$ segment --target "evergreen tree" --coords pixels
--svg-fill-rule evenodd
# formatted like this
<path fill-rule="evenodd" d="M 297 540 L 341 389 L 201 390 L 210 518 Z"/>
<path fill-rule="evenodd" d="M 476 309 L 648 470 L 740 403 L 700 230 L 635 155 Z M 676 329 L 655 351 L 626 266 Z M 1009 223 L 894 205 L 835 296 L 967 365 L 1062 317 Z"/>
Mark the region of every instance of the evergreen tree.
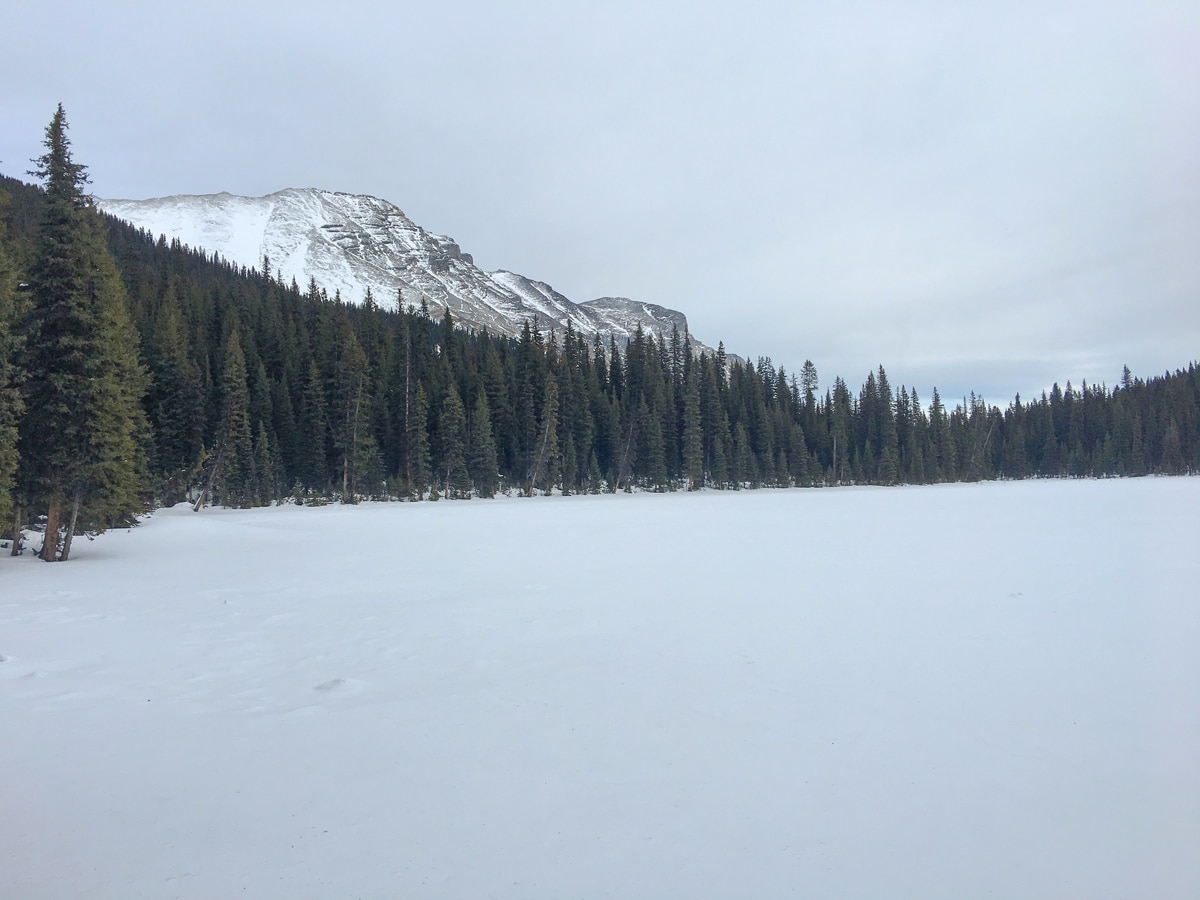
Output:
<path fill-rule="evenodd" d="M 136 336 L 130 325 L 123 286 L 105 244 L 102 224 L 84 192 L 86 169 L 72 160 L 66 119 L 61 104 L 45 132 L 46 153 L 36 160 L 36 173 L 45 183 L 43 215 L 35 241 L 30 277 L 32 305 L 24 327 L 25 341 L 20 363 L 24 373 L 25 413 L 19 429 L 19 490 L 33 504 L 48 511 L 42 559 L 55 561 L 64 511 L 67 515 L 62 559 L 68 557 L 74 529 L 83 521 L 91 529 L 102 530 L 106 524 L 132 516 L 142 508 L 142 462 L 140 442 L 147 436 L 140 405 L 145 388 L 144 372 L 137 357 Z"/>
<path fill-rule="evenodd" d="M 146 391 L 147 375 L 137 352 L 137 336 L 128 315 L 123 287 L 111 256 L 103 252 L 97 255 L 96 282 L 92 288 L 99 315 L 96 346 L 89 360 L 89 374 L 85 399 L 90 416 L 87 454 L 72 489 L 73 505 L 65 536 L 61 560 L 69 557 L 73 535 L 79 531 L 95 534 L 114 524 L 132 522 L 134 515 L 147 507 L 147 461 L 144 450 L 149 442 L 149 426 L 142 403 Z"/>
<path fill-rule="evenodd" d="M 851 459 L 852 412 L 849 392 L 845 383 L 840 377 L 835 377 L 832 395 L 827 393 L 826 406 L 829 411 L 828 417 L 830 430 L 831 451 L 830 464 L 833 484 L 839 484 L 847 480 L 853 480 L 854 475 Z"/>
<path fill-rule="evenodd" d="M 411 475 L 410 487 L 416 494 L 418 500 L 422 500 L 432 481 L 428 435 L 428 398 L 423 384 L 419 385 L 415 395 L 410 423 L 410 431 L 408 437 L 408 464 Z"/>
<path fill-rule="evenodd" d="M 929 419 L 929 424 L 932 440 L 933 464 L 936 481 L 954 481 L 957 477 L 957 455 L 948 417 L 936 387 L 933 390 Z"/>
<path fill-rule="evenodd" d="M 502 471 L 511 472 L 513 465 L 514 431 L 513 418 L 505 367 L 501 359 L 497 341 L 488 339 L 483 355 L 481 375 L 486 396 L 487 411 L 494 441 L 497 466 Z"/>
<path fill-rule="evenodd" d="M 221 380 L 222 406 L 221 428 L 217 454 L 214 463 L 220 501 L 225 507 L 248 507 L 255 503 L 258 491 L 248 409 L 249 399 L 245 360 L 238 329 L 235 324 L 226 341 Z"/>
<path fill-rule="evenodd" d="M 899 442 L 894 400 L 888 378 L 881 364 L 878 368 L 878 392 L 877 399 L 878 431 L 880 442 L 880 450 L 879 463 L 876 469 L 876 479 L 880 484 L 891 485 L 896 483 L 899 473 Z"/>
<path fill-rule="evenodd" d="M 587 490 L 589 494 L 598 494 L 602 492 L 603 488 L 603 478 L 597 456 L 594 449 L 589 455 L 587 474 Z"/>
<path fill-rule="evenodd" d="M 198 464 L 204 427 L 203 392 L 199 369 L 189 357 L 176 288 L 173 282 L 167 289 L 154 324 L 150 357 L 150 386 L 146 403 L 154 436 L 153 470 L 161 479 L 162 502 L 169 505 L 181 496 Z"/>
<path fill-rule="evenodd" d="M 494 497 L 499 480 L 497 457 L 492 431 L 489 407 L 485 391 L 481 387 L 473 409 L 469 427 L 467 468 L 476 490 L 481 497 Z"/>
<path fill-rule="evenodd" d="M 684 470 L 687 477 L 689 490 L 697 490 L 704 486 L 704 475 L 703 432 L 701 417 L 701 410 L 698 373 L 694 367 L 688 374 L 685 390 L 682 439 L 684 459 Z"/>
<path fill-rule="evenodd" d="M 439 470 L 443 479 L 444 495 L 448 498 L 469 497 L 471 484 L 466 465 L 466 419 L 464 407 L 456 387 L 451 383 L 444 399 L 438 420 Z"/>
<path fill-rule="evenodd" d="M 336 430 L 334 444 L 339 456 L 343 504 L 355 502 L 360 478 L 375 465 L 373 439 L 370 434 L 369 415 L 371 408 L 368 379 L 369 374 L 367 358 L 352 330 L 346 330 L 338 363 L 335 400 Z"/>
<path fill-rule="evenodd" d="M 14 492 L 17 467 L 17 424 L 23 410 L 23 405 L 18 387 L 16 361 L 16 272 L 7 252 L 4 225 L 0 220 L 0 534 L 4 533 L 12 522 L 14 507 Z M 7 201 L 7 195 L 0 192 L 0 212 Z M 20 535 L 13 533 L 14 551 Z"/>
<path fill-rule="evenodd" d="M 295 418 L 291 384 L 295 376 L 294 369 L 298 367 L 298 360 L 293 365 L 288 367 L 280 380 L 271 381 L 271 404 L 274 414 L 273 432 L 274 436 L 273 448 L 281 490 L 285 490 L 296 483 L 299 470 L 299 432 Z"/>
<path fill-rule="evenodd" d="M 302 487 L 308 490 L 324 493 L 328 479 L 327 458 L 327 437 L 328 431 L 324 393 L 321 375 L 315 361 L 311 360 L 303 394 L 303 417 L 301 428 L 298 468 L 298 479 Z"/>
<path fill-rule="evenodd" d="M 259 504 L 266 505 L 280 498 L 280 488 L 277 461 L 272 451 L 266 427 L 263 422 L 259 422 L 253 448 L 254 470 L 258 481 L 256 495 Z"/>
<path fill-rule="evenodd" d="M 547 375 L 541 415 L 538 425 L 538 437 L 534 448 L 533 459 L 529 473 L 526 491 L 526 496 L 532 496 L 535 489 L 540 486 L 544 494 L 550 494 L 558 478 L 560 461 L 557 429 L 558 409 L 558 391 L 557 382 L 553 375 Z"/>
<path fill-rule="evenodd" d="M 1185 474 L 1186 470 L 1182 449 L 1180 433 L 1175 420 L 1171 419 L 1164 433 L 1160 471 L 1165 474 L 1178 475 Z"/>
<path fill-rule="evenodd" d="M 789 456 L 790 462 L 790 472 L 796 486 L 812 487 L 812 470 L 810 466 L 810 456 L 802 428 L 797 424 L 793 429 L 792 450 Z"/>
<path fill-rule="evenodd" d="M 651 408 L 643 399 L 638 410 L 638 419 L 644 425 L 639 430 L 638 472 L 645 484 L 656 490 L 664 490 L 667 484 L 667 474 L 664 435 L 659 412 L 657 406 Z"/>
<path fill-rule="evenodd" d="M 800 380 L 801 398 L 806 415 L 811 416 L 815 415 L 816 405 L 816 395 L 819 387 L 817 370 L 812 361 L 806 359 L 802 367 Z"/>
<path fill-rule="evenodd" d="M 740 422 L 734 427 L 733 446 L 733 453 L 731 459 L 731 478 L 734 489 L 738 490 L 746 486 L 748 482 L 752 485 L 758 477 L 753 470 L 753 457 L 749 443 L 749 437 L 745 425 Z"/>
<path fill-rule="evenodd" d="M 577 486 L 576 477 L 576 472 L 578 465 L 578 459 L 574 436 L 570 431 L 566 431 L 562 442 L 561 463 L 562 473 L 560 483 L 560 489 L 563 496 L 568 496 L 575 491 Z"/>
<path fill-rule="evenodd" d="M 45 135 L 46 154 L 38 160 L 35 174 L 45 182 L 45 201 L 30 278 L 32 306 L 27 317 L 21 367 L 27 377 L 24 389 L 27 411 L 19 432 L 19 486 L 30 502 L 47 510 L 47 523 L 41 558 L 49 562 L 57 559 L 60 516 L 74 468 L 83 457 L 86 443 L 82 403 L 89 336 L 94 330 L 94 312 L 88 306 L 84 285 L 90 266 L 83 247 L 86 171 L 71 159 L 65 116 L 60 104 Z"/>

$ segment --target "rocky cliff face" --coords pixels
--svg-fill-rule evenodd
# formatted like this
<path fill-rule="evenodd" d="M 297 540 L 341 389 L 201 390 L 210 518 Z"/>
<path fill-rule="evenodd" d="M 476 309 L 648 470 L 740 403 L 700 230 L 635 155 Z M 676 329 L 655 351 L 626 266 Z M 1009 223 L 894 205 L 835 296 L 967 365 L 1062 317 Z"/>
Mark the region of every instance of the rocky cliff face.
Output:
<path fill-rule="evenodd" d="M 143 200 L 97 200 L 100 209 L 150 232 L 218 255 L 235 264 L 261 269 L 266 256 L 273 271 L 306 287 L 312 279 L 331 296 L 338 294 L 347 302 L 362 303 L 369 292 L 382 307 L 426 303 L 435 317 L 447 308 L 461 325 L 507 335 L 518 335 L 526 320 L 546 331 L 566 329 L 568 322 L 577 333 L 627 340 L 640 324 L 644 331 L 669 337 L 673 327 L 688 335 L 687 318 L 681 312 L 623 298 L 608 297 L 576 304 L 547 284 L 507 271 L 483 272 L 452 238 L 430 233 L 413 222 L 396 206 L 378 198 L 310 189 L 288 189 L 262 197 L 240 197 L 225 193 L 213 195 L 181 195 Z M 696 349 L 706 348 L 688 336 Z"/>

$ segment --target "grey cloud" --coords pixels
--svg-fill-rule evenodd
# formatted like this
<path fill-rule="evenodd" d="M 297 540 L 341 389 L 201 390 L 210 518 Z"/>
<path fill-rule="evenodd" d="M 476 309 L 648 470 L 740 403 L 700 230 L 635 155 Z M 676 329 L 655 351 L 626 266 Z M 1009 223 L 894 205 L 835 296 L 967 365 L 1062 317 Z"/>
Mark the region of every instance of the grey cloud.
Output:
<path fill-rule="evenodd" d="M 464 3 L 342 4 L 208 4 L 202 7 L 20 2 L 7 18 L 14 34 L 61 33 L 72 52 L 50 58 L 41 41 L 16 41 L 0 65 L 6 96 L 0 158 L 6 174 L 23 173 L 57 101 L 67 105 L 78 157 L 92 168 L 97 194 L 134 197 L 183 192 L 266 193 L 287 186 L 312 186 L 384 196 L 429 229 L 450 233 L 485 267 L 511 269 L 547 281 L 575 300 L 616 293 L 681 308 L 702 338 L 797 369 L 811 357 L 826 380 L 839 373 L 853 385 L 882 361 L 893 381 L 956 396 L 974 389 L 997 402 L 1066 379 L 1115 380 L 1123 363 L 1149 375 L 1200 357 L 1200 180 L 1194 176 L 1200 148 L 1200 7 L 1178 2 L 911 4 Z"/>

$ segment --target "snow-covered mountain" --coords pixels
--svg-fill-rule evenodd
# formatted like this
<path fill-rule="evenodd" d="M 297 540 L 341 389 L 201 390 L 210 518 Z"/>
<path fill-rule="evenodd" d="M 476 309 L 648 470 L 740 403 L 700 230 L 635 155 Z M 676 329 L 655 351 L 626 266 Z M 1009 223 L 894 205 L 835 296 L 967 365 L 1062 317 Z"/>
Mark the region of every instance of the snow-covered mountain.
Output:
<path fill-rule="evenodd" d="M 244 197 L 223 193 L 212 195 L 179 195 L 145 200 L 97 199 L 100 209 L 150 232 L 223 257 L 228 262 L 261 269 L 265 255 L 287 283 L 294 277 L 303 290 L 312 279 L 332 297 L 337 291 L 346 302 L 363 303 L 368 290 L 380 306 L 394 308 L 397 303 L 418 305 L 424 300 L 435 317 L 448 307 L 458 323 L 507 335 L 518 335 L 525 321 L 536 322 L 544 331 L 564 329 L 569 321 L 575 332 L 627 340 L 639 324 L 649 334 L 669 336 L 673 327 L 688 335 L 687 319 L 681 312 L 624 298 L 608 297 L 576 304 L 547 284 L 509 271 L 483 272 L 450 236 L 432 234 L 413 222 L 396 206 L 378 198 L 312 189 L 287 189 L 262 197 Z M 689 336 L 695 349 L 707 349 Z"/>

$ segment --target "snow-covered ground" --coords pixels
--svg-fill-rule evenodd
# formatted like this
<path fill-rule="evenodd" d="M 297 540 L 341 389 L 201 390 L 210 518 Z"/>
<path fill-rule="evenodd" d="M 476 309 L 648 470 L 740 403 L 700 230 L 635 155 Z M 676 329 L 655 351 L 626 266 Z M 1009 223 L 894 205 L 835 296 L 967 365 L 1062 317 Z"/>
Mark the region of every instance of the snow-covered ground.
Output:
<path fill-rule="evenodd" d="M 70 564 L 0 557 L 0 895 L 6 898 L 649 897 L 1200 897 L 1200 478 L 560 498 L 241 511 L 160 511 L 142 527 L 76 543 Z"/>

